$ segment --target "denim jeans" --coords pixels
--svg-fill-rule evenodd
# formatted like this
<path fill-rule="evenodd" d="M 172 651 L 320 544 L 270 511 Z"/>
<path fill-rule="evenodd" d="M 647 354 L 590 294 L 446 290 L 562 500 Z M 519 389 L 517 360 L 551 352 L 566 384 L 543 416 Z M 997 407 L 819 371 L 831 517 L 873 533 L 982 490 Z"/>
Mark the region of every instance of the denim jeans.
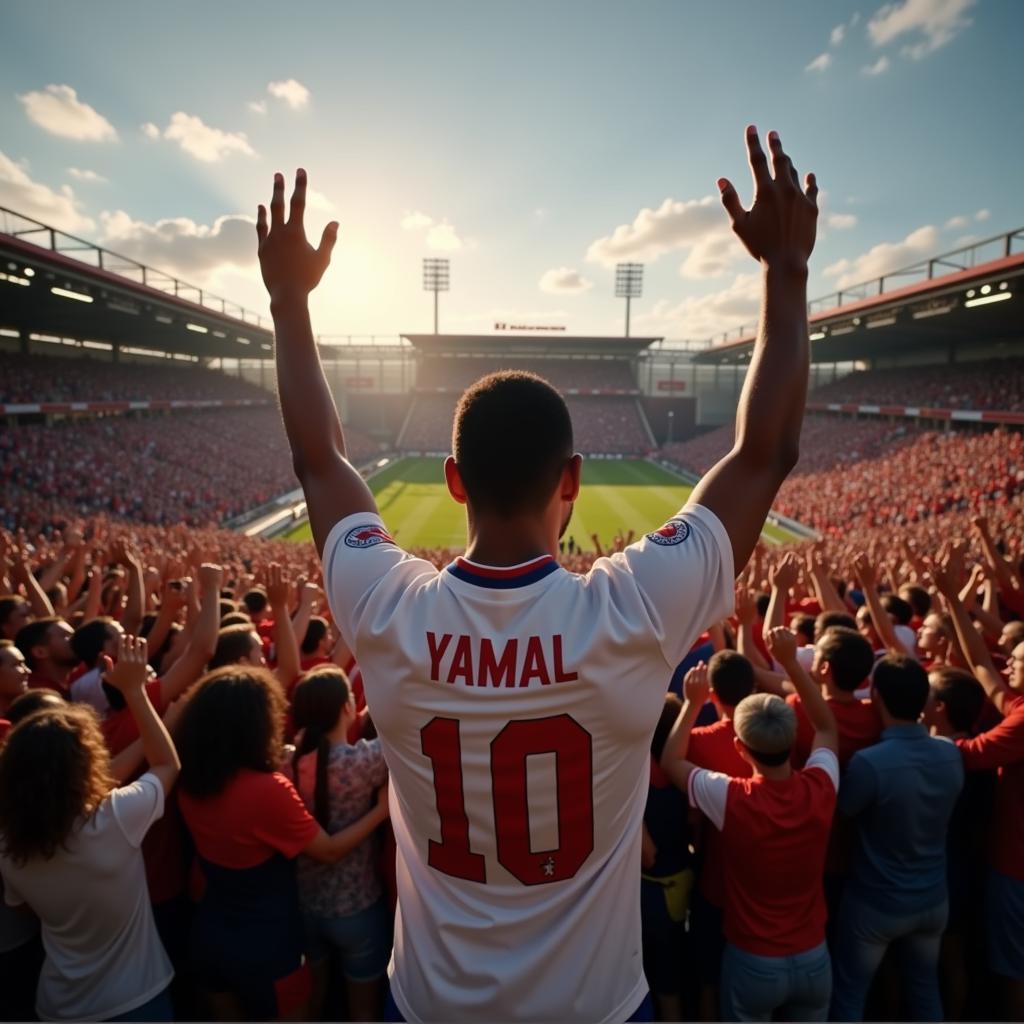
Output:
<path fill-rule="evenodd" d="M 731 944 L 726 945 L 722 963 L 721 986 L 721 1016 L 725 1021 L 771 1021 L 775 1014 L 780 1020 L 797 1021 L 826 1021 L 832 984 L 831 966 L 827 945 L 823 942 L 818 946 L 799 954 L 775 957 L 761 956 L 746 952 Z"/>
<path fill-rule="evenodd" d="M 863 1019 L 865 1001 L 875 974 L 889 946 L 894 945 L 899 955 L 902 982 L 909 1020 L 938 1021 L 944 1019 L 938 981 L 938 961 L 942 935 L 948 919 L 948 901 L 942 901 L 914 914 L 892 914 L 869 904 L 848 888 L 844 896 L 839 917 L 835 955 L 835 987 L 831 1009 L 831 1019 L 842 1021 L 859 1021 Z"/>

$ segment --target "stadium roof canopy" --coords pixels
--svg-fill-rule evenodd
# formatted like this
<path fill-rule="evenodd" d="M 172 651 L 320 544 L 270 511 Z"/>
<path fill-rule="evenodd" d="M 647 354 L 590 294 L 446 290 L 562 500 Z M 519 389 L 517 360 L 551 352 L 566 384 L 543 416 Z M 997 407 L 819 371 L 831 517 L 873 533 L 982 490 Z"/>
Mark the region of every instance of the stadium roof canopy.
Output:
<path fill-rule="evenodd" d="M 16 330 L 25 338 L 32 334 L 104 342 L 120 348 L 212 358 L 268 358 L 273 345 L 270 321 L 168 274 L 101 248 L 0 206 L 0 329 Z"/>
<path fill-rule="evenodd" d="M 918 352 L 926 354 L 942 348 L 954 349 L 974 343 L 1007 341 L 1018 342 L 1024 335 L 1024 227 L 864 283 L 808 303 L 812 361 L 821 363 L 844 362 Z M 750 359 L 755 337 L 753 328 L 741 328 L 693 357 L 695 363 L 740 364 Z"/>
<path fill-rule="evenodd" d="M 610 356 L 627 357 L 636 356 L 661 338 L 653 337 L 576 336 L 556 333 L 539 333 L 478 335 L 402 334 L 421 354 L 436 355 L 466 355 L 534 358 L 538 356 L 559 357 L 584 356 Z"/>

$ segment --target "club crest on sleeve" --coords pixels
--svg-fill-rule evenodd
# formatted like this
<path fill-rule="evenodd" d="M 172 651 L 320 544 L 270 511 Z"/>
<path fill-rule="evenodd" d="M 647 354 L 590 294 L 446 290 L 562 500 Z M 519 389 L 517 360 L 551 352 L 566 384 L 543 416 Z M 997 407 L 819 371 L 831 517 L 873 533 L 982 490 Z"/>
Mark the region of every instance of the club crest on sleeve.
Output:
<path fill-rule="evenodd" d="M 344 541 L 346 546 L 357 549 L 368 548 L 383 543 L 393 543 L 392 538 L 382 526 L 375 524 L 366 524 L 350 529 L 345 536 Z"/>
<path fill-rule="evenodd" d="M 647 535 L 647 539 L 660 546 L 672 546 L 682 543 L 689 535 L 690 529 L 686 522 L 681 519 L 670 519 L 662 528 Z"/>

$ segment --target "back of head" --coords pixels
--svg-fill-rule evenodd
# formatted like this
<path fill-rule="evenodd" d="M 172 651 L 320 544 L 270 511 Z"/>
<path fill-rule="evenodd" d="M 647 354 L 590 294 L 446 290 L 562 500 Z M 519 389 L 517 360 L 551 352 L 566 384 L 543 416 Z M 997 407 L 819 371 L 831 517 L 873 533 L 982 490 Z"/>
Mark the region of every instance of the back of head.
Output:
<path fill-rule="evenodd" d="M 220 626 L 222 629 L 231 626 L 246 626 L 251 629 L 253 624 L 250 616 L 244 612 L 232 611 L 222 616 L 220 620 Z"/>
<path fill-rule="evenodd" d="M 294 724 L 301 732 L 292 761 L 295 779 L 299 778 L 299 759 L 310 753 L 316 751 L 316 762 L 314 796 L 314 816 L 325 829 L 329 828 L 329 821 L 327 765 L 330 745 L 328 734 L 337 726 L 351 695 L 349 680 L 343 670 L 333 665 L 322 665 L 308 672 L 300 680 L 293 694 L 292 712 Z"/>
<path fill-rule="evenodd" d="M 682 701 L 674 693 L 668 692 L 665 697 L 661 715 L 653 733 L 651 745 L 651 753 L 656 760 L 660 760 L 668 736 L 677 719 L 682 706 Z"/>
<path fill-rule="evenodd" d="M 114 620 L 108 616 L 102 616 L 88 621 L 79 627 L 74 633 L 71 639 L 72 650 L 77 658 L 90 668 L 95 666 L 110 636 L 111 629 L 114 625 Z"/>
<path fill-rule="evenodd" d="M 881 701 L 884 707 L 894 719 L 905 722 L 917 722 L 925 707 L 929 694 L 928 675 L 922 666 L 913 657 L 889 654 L 881 659 L 875 667 L 872 683 L 874 693 Z"/>
<path fill-rule="evenodd" d="M 779 766 L 787 761 L 796 736 L 797 722 L 795 710 L 778 696 L 773 694 L 757 693 L 744 698 L 736 708 L 733 720 L 736 734 L 756 761 L 766 766 Z"/>
<path fill-rule="evenodd" d="M 226 626 L 219 630 L 214 655 L 208 664 L 211 670 L 248 661 L 255 646 L 260 643 L 251 623 Z"/>
<path fill-rule="evenodd" d="M 946 666 L 932 670 L 927 676 L 933 698 L 943 703 L 948 721 L 956 731 L 967 733 L 972 731 L 980 716 L 985 703 L 985 693 L 983 687 L 971 673 L 955 668 Z"/>
<path fill-rule="evenodd" d="M 268 606 L 268 598 L 266 592 L 259 588 L 253 588 L 247 592 L 243 597 L 242 602 L 244 609 L 251 616 L 257 615 L 265 611 Z"/>
<path fill-rule="evenodd" d="M 897 625 L 909 625 L 914 616 L 914 610 L 910 603 L 898 596 L 890 593 L 883 596 L 881 600 L 882 605 L 892 617 Z"/>
<path fill-rule="evenodd" d="M 909 603 L 917 617 L 923 619 L 931 609 L 932 601 L 929 592 L 924 588 L 915 584 L 904 584 L 899 591 L 899 596 Z"/>
<path fill-rule="evenodd" d="M 541 510 L 549 500 L 573 451 L 573 433 L 570 415 L 563 397 L 546 381 L 534 374 L 516 371 L 503 371 L 485 376 L 465 391 L 458 404 L 453 425 L 452 452 L 472 508 L 504 519 Z"/>
<path fill-rule="evenodd" d="M 863 684 L 870 674 L 874 663 L 874 654 L 870 644 L 857 630 L 846 627 L 830 627 L 815 644 L 816 655 L 819 660 L 829 662 L 832 679 L 837 688 L 845 692 L 853 692 Z"/>
<path fill-rule="evenodd" d="M 29 690 L 17 697 L 8 708 L 5 716 L 12 726 L 40 710 L 63 707 L 66 703 L 63 697 L 55 690 L 43 687 L 37 687 Z"/>
<path fill-rule="evenodd" d="M 794 616 L 791 622 L 791 629 L 801 638 L 809 644 L 813 644 L 816 635 L 815 628 L 815 617 L 806 613 L 801 613 Z"/>
<path fill-rule="evenodd" d="M 309 621 L 305 635 L 300 646 L 301 654 L 306 655 L 313 654 L 327 635 L 329 630 L 329 624 L 325 618 L 318 616 L 312 616 Z"/>
<path fill-rule="evenodd" d="M 820 613 L 815 620 L 815 639 L 822 637 L 829 628 L 836 627 L 842 627 L 856 630 L 856 619 L 847 613 L 833 610 L 828 610 Z"/>
<path fill-rule="evenodd" d="M 41 709 L 21 719 L 10 733 L 0 754 L 0 832 L 4 854 L 20 864 L 36 858 L 51 859 L 66 841 L 79 819 L 94 811 L 116 784 L 110 774 L 109 757 L 97 717 L 91 708 L 80 703 Z"/>
<path fill-rule="evenodd" d="M 711 659 L 708 666 L 708 678 L 713 691 L 723 706 L 733 709 L 745 698 L 753 693 L 755 682 L 753 666 L 745 656 L 733 650 L 723 650 L 716 653 Z"/>
<path fill-rule="evenodd" d="M 184 791 L 198 799 L 218 794 L 240 769 L 268 772 L 276 770 L 280 760 L 285 709 L 286 705 L 278 683 L 268 670 L 256 667 L 231 665 L 212 671 L 198 683 L 183 712 L 176 734 L 176 741 L 182 765 L 180 784 Z"/>

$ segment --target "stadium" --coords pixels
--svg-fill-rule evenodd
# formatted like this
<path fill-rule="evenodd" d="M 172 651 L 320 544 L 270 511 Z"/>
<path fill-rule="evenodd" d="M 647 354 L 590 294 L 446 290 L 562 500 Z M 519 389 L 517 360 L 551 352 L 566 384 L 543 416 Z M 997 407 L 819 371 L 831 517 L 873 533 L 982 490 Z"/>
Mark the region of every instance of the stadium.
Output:
<path fill-rule="evenodd" d="M 1019 211 L 1021 65 L 1010 46 L 1024 9 L 977 0 L 810 4 L 782 19 L 761 5 L 461 4 L 183 4 L 170 8 L 22 5 L 0 43 L 0 829 L 0 1021 L 431 1021 L 605 1024 L 636 1022 L 1024 1020 L 1024 229 Z"/>

